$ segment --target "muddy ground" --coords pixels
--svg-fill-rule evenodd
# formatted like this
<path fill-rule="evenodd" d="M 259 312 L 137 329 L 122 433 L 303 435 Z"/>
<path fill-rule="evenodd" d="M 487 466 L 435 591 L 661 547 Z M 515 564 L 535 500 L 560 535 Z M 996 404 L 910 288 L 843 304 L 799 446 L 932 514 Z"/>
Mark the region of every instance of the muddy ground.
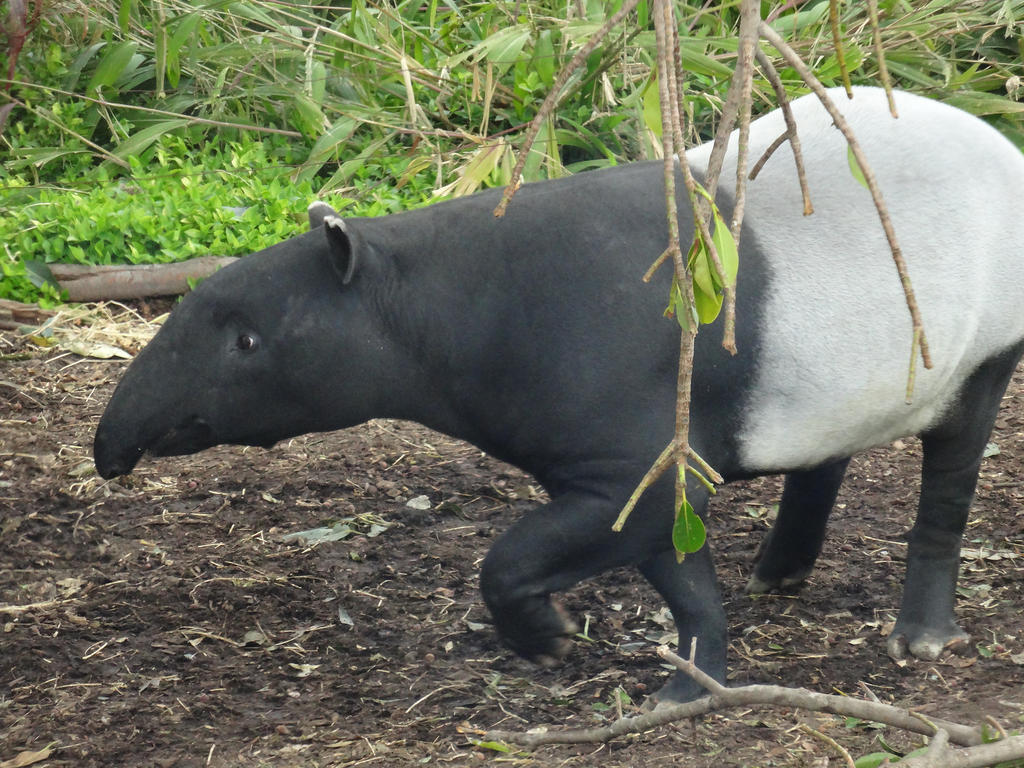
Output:
<path fill-rule="evenodd" d="M 653 652 L 672 630 L 660 601 L 634 572 L 612 572 L 573 589 L 564 603 L 588 628 L 563 666 L 545 671 L 519 659 L 499 644 L 478 594 L 478 567 L 489 546 L 520 513 L 543 497 L 532 479 L 462 443 L 407 423 L 377 422 L 344 432 L 299 438 L 270 450 L 218 448 L 193 457 L 144 461 L 130 478 L 104 483 L 91 468 L 91 434 L 125 362 L 91 360 L 68 351 L 68 340 L 92 334 L 93 318 L 64 320 L 64 348 L 42 349 L 10 332 L 0 336 L 0 740 L 0 766 L 17 759 L 55 766 L 400 766 L 499 762 L 528 766 L 839 766 L 835 752 L 795 727 L 806 721 L 860 755 L 879 749 L 879 737 L 898 749 L 916 743 L 904 734 L 791 711 L 741 708 L 604 745 L 559 746 L 505 753 L 471 743 L 487 728 L 576 727 L 606 724 L 618 689 L 638 703 L 668 675 Z M 713 503 L 710 530 L 730 620 L 730 683 L 775 683 L 881 699 L 972 724 L 991 714 L 1008 727 L 1022 728 L 1024 696 L 1024 377 L 1017 375 L 992 438 L 998 452 L 986 459 L 967 537 L 958 612 L 975 643 L 976 655 L 897 665 L 884 654 L 884 635 L 895 615 L 918 485 L 919 448 L 909 439 L 854 459 L 817 569 L 800 595 L 749 598 L 742 589 L 780 490 L 776 478 L 731 486 Z M 289 535 L 329 527 L 338 540 L 315 543 Z M 108 335 L 132 349 L 145 334 L 119 335 L 115 327 Z"/>

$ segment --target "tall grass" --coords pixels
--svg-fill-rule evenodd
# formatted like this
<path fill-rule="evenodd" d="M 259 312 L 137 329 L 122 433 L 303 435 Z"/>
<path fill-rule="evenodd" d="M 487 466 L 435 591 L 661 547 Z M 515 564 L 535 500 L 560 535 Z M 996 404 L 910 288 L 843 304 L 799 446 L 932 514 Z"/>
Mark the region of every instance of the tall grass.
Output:
<path fill-rule="evenodd" d="M 377 213 L 508 181 L 520 135 L 534 117 L 556 74 L 620 5 L 619 0 L 51 0 L 36 0 L 20 19 L 8 12 L 0 37 L 14 79 L 0 82 L 0 295 L 23 299 L 56 298 L 41 281 L 47 261 L 167 260 L 221 244 L 235 254 L 255 250 L 302 227 L 296 196 L 329 195 L 353 213 Z M 1024 0 L 881 0 L 883 45 L 897 85 L 958 105 L 995 123 L 1011 140 L 1024 147 L 1024 35 Z M 658 154 L 657 90 L 651 79 L 654 37 L 645 0 L 622 28 L 607 39 L 569 82 L 530 156 L 524 174 L 527 181 Z M 735 58 L 736 1 L 678 0 L 689 139 L 695 143 L 711 135 Z M 836 84 L 840 72 L 827 23 L 827 0 L 764 6 L 770 23 L 795 46 L 826 84 Z M 877 70 L 863 2 L 847 2 L 841 16 L 848 65 L 856 82 L 875 82 Z M 223 213 L 240 207 L 283 219 L 287 228 L 251 226 Z M 772 107 L 773 94 L 766 82 L 755 80 L 755 110 Z M 272 212 L 257 198 L 269 189 L 283 195 Z M 781 70 L 793 94 L 803 89 L 795 73 Z"/>
<path fill-rule="evenodd" d="M 485 183 L 501 183 L 519 130 L 530 120 L 558 70 L 622 0 L 522 0 L 518 2 L 434 0 L 324 2 L 261 0 L 97 0 L 52 0 L 19 59 L 12 94 L 17 101 L 2 138 L 11 156 L 4 170 L 43 182 L 66 174 L 67 168 L 128 172 L 127 158 L 146 154 L 164 133 L 176 132 L 194 144 L 256 132 L 282 132 L 305 157 L 294 175 L 327 190 L 346 186 L 357 168 L 401 152 L 410 158 L 404 181 L 422 173 L 437 188 L 466 193 Z M 883 42 L 897 83 L 991 118 L 1016 142 L 1024 144 L 1021 94 L 1023 1 L 985 0 L 957 2 L 883 1 Z M 646 138 L 651 116 L 644 113 L 654 41 L 645 3 L 631 22 L 597 51 L 569 87 L 527 170 L 527 178 L 558 175 L 572 168 L 645 156 L 655 150 Z M 683 0 L 679 8 L 694 134 L 706 134 L 720 100 L 734 51 L 735 10 L 728 1 L 712 7 Z M 773 19 L 774 27 L 796 43 L 827 83 L 839 75 L 826 23 L 826 2 L 808 2 Z M 872 81 L 876 72 L 863 3 L 848 3 L 843 16 L 848 61 L 857 81 Z M 767 85 L 759 83 L 762 105 L 769 104 Z M 793 90 L 800 90 L 794 75 L 784 72 Z"/>

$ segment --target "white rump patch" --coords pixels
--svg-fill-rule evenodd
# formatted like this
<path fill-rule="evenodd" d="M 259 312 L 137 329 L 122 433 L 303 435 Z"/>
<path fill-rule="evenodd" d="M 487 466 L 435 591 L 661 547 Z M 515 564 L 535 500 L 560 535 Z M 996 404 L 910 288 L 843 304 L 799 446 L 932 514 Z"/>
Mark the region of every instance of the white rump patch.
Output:
<path fill-rule="evenodd" d="M 1024 156 L 993 128 L 964 112 L 921 97 L 896 93 L 899 119 L 891 118 L 881 89 L 859 88 L 850 102 L 840 89 L 829 92 L 852 126 L 879 181 L 913 283 L 935 367 L 925 371 L 919 360 L 912 405 L 904 402 L 911 347 L 911 323 L 897 272 L 869 192 L 854 179 L 848 165 L 846 142 L 814 95 L 793 101 L 815 214 L 805 217 L 791 149 L 785 144 L 776 150 L 748 190 L 744 229 L 761 248 L 769 281 L 758 334 L 762 340 L 758 365 L 749 384 L 752 392 L 738 437 L 744 470 L 765 471 L 805 468 L 906 435 L 918 433 L 939 422 L 966 379 L 980 363 L 1024 338 L 1024 220 L 1019 207 L 1024 188 Z M 778 110 L 752 123 L 749 146 L 751 163 L 786 129 Z M 710 144 L 687 153 L 692 165 L 706 167 Z M 722 176 L 735 175 L 735 133 Z"/>

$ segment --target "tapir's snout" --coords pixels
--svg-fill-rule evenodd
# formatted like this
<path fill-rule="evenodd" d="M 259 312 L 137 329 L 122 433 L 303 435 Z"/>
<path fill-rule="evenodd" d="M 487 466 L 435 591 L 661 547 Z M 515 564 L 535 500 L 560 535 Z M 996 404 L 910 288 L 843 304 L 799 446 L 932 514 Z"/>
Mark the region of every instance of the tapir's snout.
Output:
<path fill-rule="evenodd" d="M 97 429 L 93 447 L 94 459 L 98 473 L 106 479 L 130 473 L 145 453 L 155 456 L 168 456 L 192 454 L 216 444 L 218 440 L 214 437 L 213 430 L 207 421 L 197 416 L 190 416 L 174 427 L 143 439 L 130 436 L 124 428 L 118 426 L 109 406 Z"/>
<path fill-rule="evenodd" d="M 130 473 L 144 453 L 144 448 L 127 445 L 116 437 L 105 418 L 101 422 L 94 439 L 93 450 L 94 460 L 98 474 L 105 479 L 109 479 Z"/>

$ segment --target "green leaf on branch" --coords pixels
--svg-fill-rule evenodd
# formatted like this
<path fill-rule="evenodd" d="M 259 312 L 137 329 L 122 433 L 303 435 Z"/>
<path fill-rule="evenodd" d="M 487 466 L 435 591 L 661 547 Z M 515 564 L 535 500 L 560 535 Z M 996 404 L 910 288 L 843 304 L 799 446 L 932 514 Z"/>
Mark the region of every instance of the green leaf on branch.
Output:
<path fill-rule="evenodd" d="M 703 522 L 695 512 L 692 505 L 684 498 L 677 513 L 672 532 L 672 541 L 677 554 L 677 559 L 681 562 L 685 555 L 696 552 L 702 548 L 706 540 L 706 530 Z"/>
<path fill-rule="evenodd" d="M 662 134 L 662 124 L 659 88 L 657 76 L 652 76 L 643 91 L 642 100 L 642 114 L 645 125 L 660 142 Z"/>
<path fill-rule="evenodd" d="M 694 296 L 694 301 L 699 321 L 703 324 L 708 324 L 714 321 L 720 313 L 723 302 L 723 298 L 721 294 L 717 293 L 706 293 L 702 290 L 698 289 L 695 283 Z"/>
<path fill-rule="evenodd" d="M 712 240 L 722 266 L 725 280 L 724 284 L 713 264 L 710 250 L 696 227 L 694 239 L 688 255 L 687 262 L 693 281 L 694 301 L 699 322 L 706 324 L 713 322 L 719 315 L 723 302 L 724 285 L 734 285 L 738 269 L 738 250 L 734 239 L 717 206 L 711 202 L 713 223 Z M 698 192 L 710 201 L 710 197 L 702 187 L 698 186 Z"/>
<path fill-rule="evenodd" d="M 714 229 L 712 233 L 712 239 L 724 272 L 726 280 L 726 285 L 731 286 L 735 285 L 738 272 L 738 249 L 730 229 L 725 223 L 717 207 L 713 206 Z M 714 273 L 717 288 L 724 287 L 719 283 L 717 274 Z"/>
<path fill-rule="evenodd" d="M 865 189 L 869 189 L 869 186 L 862 170 L 853 152 L 852 147 L 848 145 L 847 150 L 849 167 L 852 175 Z"/>
<path fill-rule="evenodd" d="M 670 292 L 669 304 L 664 313 L 665 317 L 675 317 L 682 330 L 689 332 L 691 329 L 690 321 L 693 310 L 690 307 L 675 275 L 673 277 Z"/>

